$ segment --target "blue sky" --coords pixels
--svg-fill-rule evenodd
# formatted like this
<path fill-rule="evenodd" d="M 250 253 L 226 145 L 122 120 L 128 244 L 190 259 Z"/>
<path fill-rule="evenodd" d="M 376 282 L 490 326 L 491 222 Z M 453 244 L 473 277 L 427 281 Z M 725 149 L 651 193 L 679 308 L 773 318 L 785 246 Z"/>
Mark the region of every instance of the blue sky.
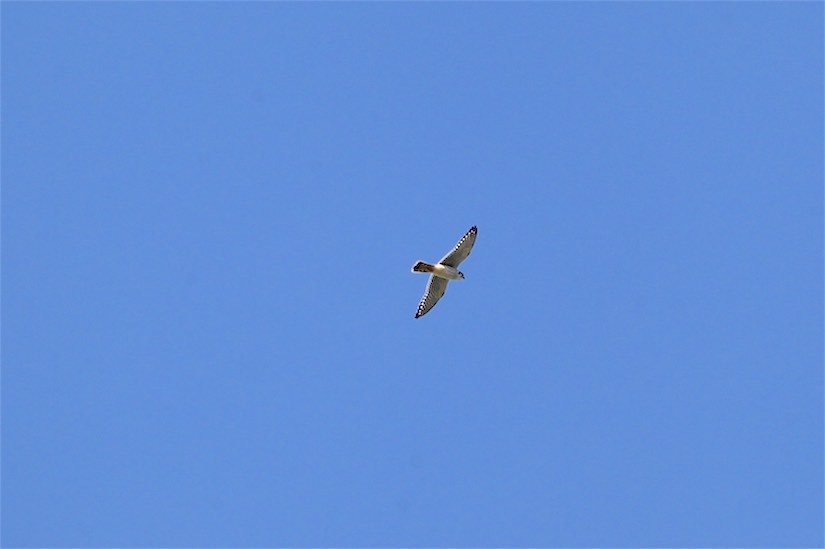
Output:
<path fill-rule="evenodd" d="M 688 3 L 2 3 L 2 545 L 12 547 L 530 546 L 535 547 L 822 547 L 823 539 L 823 3 L 812 2 Z M 438 260 L 472 224 L 480 227 L 476 247 L 442 301 L 424 318 L 413 320 L 427 277 L 409 272 L 414 260 Z"/>

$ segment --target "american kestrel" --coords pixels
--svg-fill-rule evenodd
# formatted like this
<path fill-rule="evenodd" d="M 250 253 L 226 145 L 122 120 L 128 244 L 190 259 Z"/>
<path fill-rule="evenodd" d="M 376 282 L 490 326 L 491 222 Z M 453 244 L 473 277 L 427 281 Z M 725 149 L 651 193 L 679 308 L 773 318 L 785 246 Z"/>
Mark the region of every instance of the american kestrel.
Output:
<path fill-rule="evenodd" d="M 459 241 L 455 247 L 434 266 L 420 260 L 412 266 L 412 272 L 424 272 L 431 273 L 424 295 L 418 307 L 415 318 L 419 318 L 432 309 L 445 292 L 449 280 L 464 279 L 464 274 L 457 269 L 459 264 L 467 258 L 475 242 L 477 234 L 477 227 L 473 226 Z"/>

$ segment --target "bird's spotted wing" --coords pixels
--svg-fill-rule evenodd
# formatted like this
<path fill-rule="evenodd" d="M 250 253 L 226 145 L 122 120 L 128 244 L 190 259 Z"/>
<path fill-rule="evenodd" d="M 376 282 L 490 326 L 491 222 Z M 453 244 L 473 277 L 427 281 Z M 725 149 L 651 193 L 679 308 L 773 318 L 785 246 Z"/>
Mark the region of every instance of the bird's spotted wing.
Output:
<path fill-rule="evenodd" d="M 448 280 L 431 275 L 423 297 L 418 307 L 415 318 L 419 318 L 431 310 L 438 301 L 444 294 L 447 286 Z"/>
<path fill-rule="evenodd" d="M 477 227 L 473 226 L 459 241 L 453 250 L 440 260 L 440 263 L 449 266 L 456 267 L 467 258 L 475 242 L 477 234 Z"/>

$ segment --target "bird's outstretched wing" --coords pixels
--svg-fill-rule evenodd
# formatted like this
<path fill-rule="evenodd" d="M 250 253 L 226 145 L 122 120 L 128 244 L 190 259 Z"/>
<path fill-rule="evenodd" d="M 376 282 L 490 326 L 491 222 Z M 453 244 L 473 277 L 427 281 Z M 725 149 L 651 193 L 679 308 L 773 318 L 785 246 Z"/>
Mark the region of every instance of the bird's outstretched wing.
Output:
<path fill-rule="evenodd" d="M 453 250 L 441 259 L 439 263 L 449 266 L 456 267 L 467 258 L 475 242 L 477 234 L 477 227 L 473 226 L 459 241 Z"/>
<path fill-rule="evenodd" d="M 428 282 L 424 295 L 418 307 L 415 318 L 419 318 L 431 310 L 434 306 L 444 294 L 449 280 L 431 275 Z"/>

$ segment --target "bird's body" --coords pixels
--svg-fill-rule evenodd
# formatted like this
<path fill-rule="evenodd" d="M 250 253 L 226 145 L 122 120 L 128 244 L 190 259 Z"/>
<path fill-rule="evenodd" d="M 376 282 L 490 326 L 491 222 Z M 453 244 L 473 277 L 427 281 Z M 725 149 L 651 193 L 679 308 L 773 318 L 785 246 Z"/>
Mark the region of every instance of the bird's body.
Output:
<path fill-rule="evenodd" d="M 457 268 L 439 263 L 434 265 L 429 264 L 419 260 L 413 267 L 413 272 L 427 272 L 431 273 L 435 276 L 448 280 L 458 280 L 463 278 L 463 275 L 459 272 Z"/>
<path fill-rule="evenodd" d="M 431 264 L 421 261 L 416 262 L 412 268 L 412 272 L 425 272 L 431 274 L 424 296 L 419 304 L 415 318 L 422 316 L 432 309 L 445 292 L 448 281 L 464 279 L 464 275 L 456 268 L 469 254 L 477 237 L 477 227 L 473 226 L 459 241 L 455 248 L 437 263 Z"/>

